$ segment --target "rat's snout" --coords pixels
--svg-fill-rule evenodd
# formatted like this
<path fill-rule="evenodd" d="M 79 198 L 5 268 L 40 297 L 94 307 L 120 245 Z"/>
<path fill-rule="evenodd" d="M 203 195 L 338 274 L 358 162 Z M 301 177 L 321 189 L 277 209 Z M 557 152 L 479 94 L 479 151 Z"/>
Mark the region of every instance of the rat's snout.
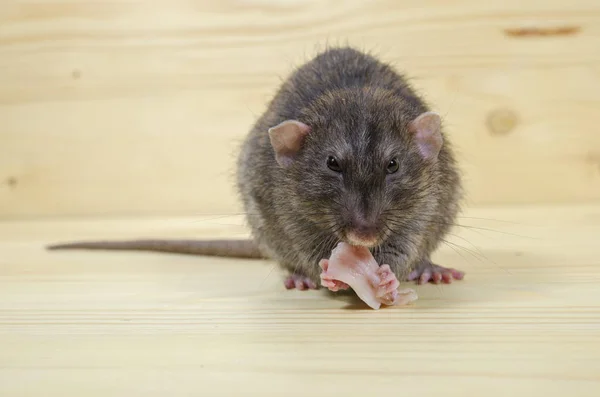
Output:
<path fill-rule="evenodd" d="M 355 216 L 351 221 L 346 230 L 345 234 L 347 239 L 350 244 L 354 245 L 370 247 L 377 245 L 379 241 L 379 230 L 377 220 L 369 220 L 362 216 Z"/>

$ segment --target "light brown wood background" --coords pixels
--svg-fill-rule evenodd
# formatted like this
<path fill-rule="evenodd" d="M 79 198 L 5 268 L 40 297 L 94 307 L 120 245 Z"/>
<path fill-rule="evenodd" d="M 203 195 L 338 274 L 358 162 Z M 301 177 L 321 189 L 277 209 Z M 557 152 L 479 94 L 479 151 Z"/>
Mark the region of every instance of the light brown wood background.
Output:
<path fill-rule="evenodd" d="M 471 204 L 583 201 L 600 199 L 600 1 L 588 0 L 483 2 L 474 0 L 348 1 L 275 0 L 219 1 L 104 1 L 60 0 L 28 1 L 4 0 L 0 6 L 0 217 L 169 213 L 233 213 L 239 211 L 232 175 L 238 144 L 287 72 L 328 43 L 348 43 L 376 52 L 413 78 L 413 83 L 445 117 L 446 128 L 458 148 Z M 517 31 L 526 28 L 537 29 L 537 35 Z"/>

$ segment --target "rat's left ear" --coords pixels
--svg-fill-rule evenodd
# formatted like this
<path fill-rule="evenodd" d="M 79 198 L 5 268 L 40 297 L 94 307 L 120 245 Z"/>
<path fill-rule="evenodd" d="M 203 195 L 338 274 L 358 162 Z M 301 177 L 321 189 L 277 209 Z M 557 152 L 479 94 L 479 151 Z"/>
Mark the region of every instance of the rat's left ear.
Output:
<path fill-rule="evenodd" d="M 284 167 L 291 165 L 297 153 L 301 148 L 304 142 L 306 136 L 310 131 L 310 127 L 302 122 L 295 120 L 287 120 L 271 128 L 268 131 L 271 144 L 275 152 L 276 159 L 279 164 Z"/>
<path fill-rule="evenodd" d="M 424 112 L 417 117 L 410 123 L 409 128 L 414 137 L 419 150 L 423 158 L 427 160 L 433 160 L 437 158 L 443 144 L 443 140 L 441 132 L 441 118 L 436 112 Z"/>

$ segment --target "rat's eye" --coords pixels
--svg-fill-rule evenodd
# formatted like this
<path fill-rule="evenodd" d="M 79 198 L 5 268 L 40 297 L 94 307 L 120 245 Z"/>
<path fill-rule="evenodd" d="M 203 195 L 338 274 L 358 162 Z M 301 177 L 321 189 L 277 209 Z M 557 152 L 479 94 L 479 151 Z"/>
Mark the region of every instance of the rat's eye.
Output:
<path fill-rule="evenodd" d="M 388 164 L 386 171 L 388 174 L 392 174 L 398 171 L 399 167 L 399 164 L 397 160 L 396 159 L 392 159 Z"/>
<path fill-rule="evenodd" d="M 327 160 L 327 165 L 329 169 L 336 172 L 340 172 L 342 171 L 337 161 L 333 156 L 329 156 Z"/>

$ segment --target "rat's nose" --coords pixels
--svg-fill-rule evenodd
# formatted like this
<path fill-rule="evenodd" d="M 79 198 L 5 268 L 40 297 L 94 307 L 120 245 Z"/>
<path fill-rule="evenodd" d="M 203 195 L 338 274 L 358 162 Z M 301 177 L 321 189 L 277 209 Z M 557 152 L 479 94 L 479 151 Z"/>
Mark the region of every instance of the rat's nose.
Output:
<path fill-rule="evenodd" d="M 346 236 L 350 243 L 354 245 L 366 246 L 368 247 L 376 245 L 378 238 L 378 230 L 376 222 L 366 220 L 362 217 L 356 217 L 352 222 L 346 233 Z"/>

